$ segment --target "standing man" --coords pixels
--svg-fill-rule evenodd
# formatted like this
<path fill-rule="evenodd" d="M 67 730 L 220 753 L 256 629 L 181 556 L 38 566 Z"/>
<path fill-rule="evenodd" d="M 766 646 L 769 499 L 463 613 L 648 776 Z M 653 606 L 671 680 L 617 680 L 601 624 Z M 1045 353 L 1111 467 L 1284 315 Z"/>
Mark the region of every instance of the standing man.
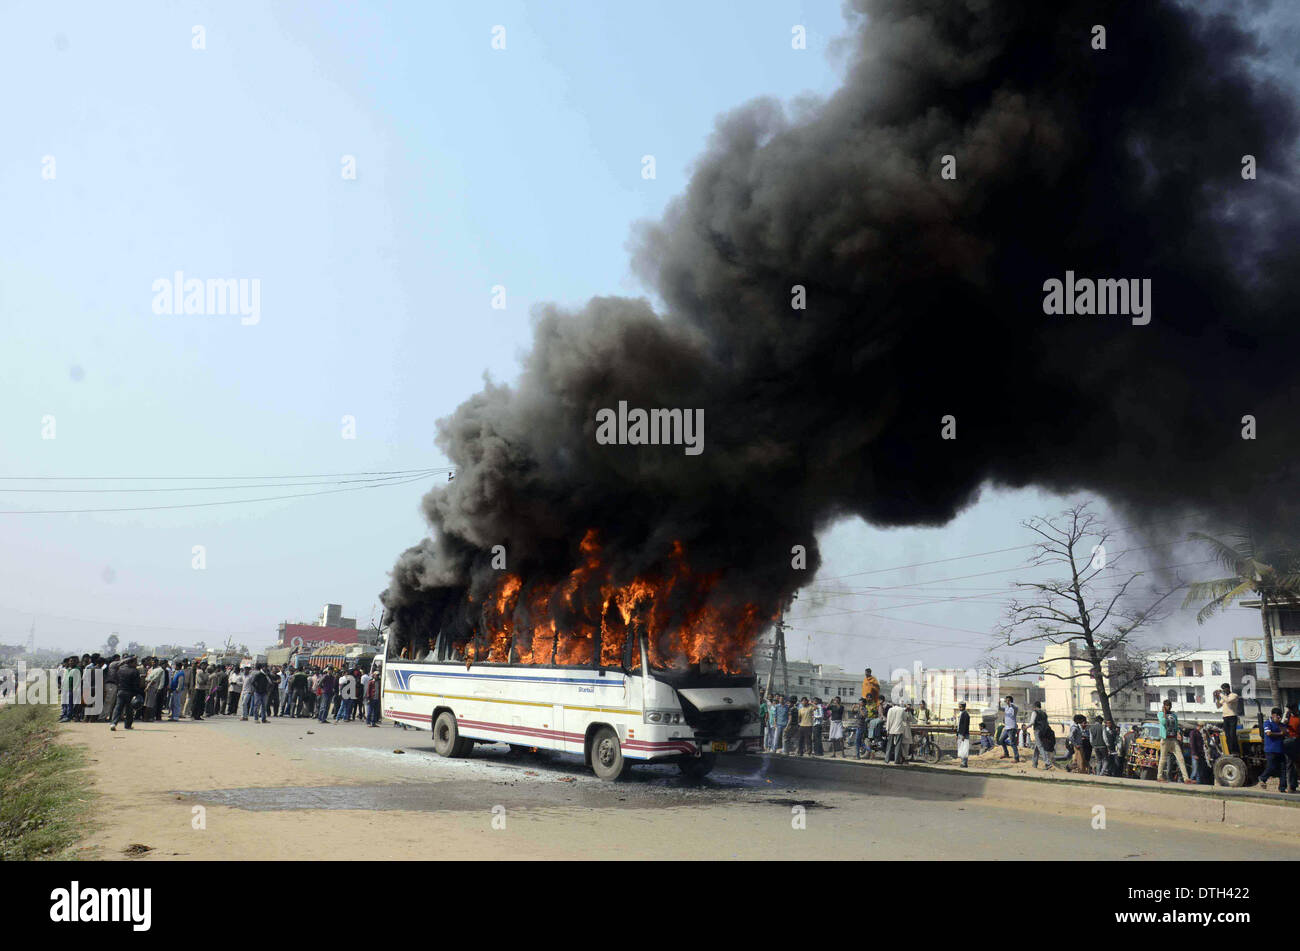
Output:
<path fill-rule="evenodd" d="M 232 668 L 228 675 L 228 687 L 225 711 L 226 715 L 232 715 L 239 709 L 244 685 L 244 676 L 238 668 Z"/>
<path fill-rule="evenodd" d="M 115 732 L 117 722 L 124 717 L 126 730 L 133 730 L 134 712 L 134 701 L 137 695 L 141 693 L 141 682 L 134 657 L 129 657 L 119 665 L 117 672 L 117 687 L 115 705 L 109 729 Z"/>
<path fill-rule="evenodd" d="M 270 688 L 270 678 L 265 669 L 265 665 L 258 664 L 255 671 L 250 677 L 246 678 L 245 689 L 251 695 L 247 705 L 255 722 L 267 723 L 267 701 Z"/>
<path fill-rule="evenodd" d="M 1109 757 L 1109 749 L 1106 742 L 1105 727 L 1101 716 L 1095 715 L 1089 730 L 1089 738 L 1091 743 L 1093 756 L 1092 771 L 1094 775 L 1105 775 Z"/>
<path fill-rule="evenodd" d="M 1259 787 L 1261 791 L 1267 791 L 1267 779 L 1275 774 L 1278 778 L 1279 792 L 1286 792 L 1286 776 L 1287 770 L 1284 752 L 1285 726 L 1282 721 L 1282 708 L 1272 707 L 1270 719 L 1264 723 L 1264 750 L 1267 764 L 1259 776 Z"/>
<path fill-rule="evenodd" d="M 367 724 L 371 727 L 378 727 L 380 718 L 379 688 L 380 686 L 379 677 L 371 675 L 366 685 L 365 690 Z"/>
<path fill-rule="evenodd" d="M 1193 779 L 1198 784 L 1211 784 L 1211 775 L 1206 758 L 1205 743 L 1201 730 L 1194 725 L 1188 732 L 1188 736 L 1193 764 Z"/>
<path fill-rule="evenodd" d="M 196 661 L 191 697 L 191 717 L 195 722 L 202 721 L 204 708 L 211 679 L 206 662 L 202 663 Z"/>
<path fill-rule="evenodd" d="M 794 755 L 799 731 L 799 706 L 797 697 L 791 696 L 788 700 L 787 706 L 788 714 L 788 722 L 783 734 L 783 747 L 785 755 Z"/>
<path fill-rule="evenodd" d="M 1118 776 L 1122 775 L 1122 769 L 1119 763 L 1118 758 L 1120 732 L 1113 720 L 1107 719 L 1104 725 L 1103 738 L 1107 756 L 1106 770 L 1102 775 Z"/>
<path fill-rule="evenodd" d="M 75 657 L 69 657 L 64 659 L 64 671 L 60 689 L 61 711 L 59 722 L 71 722 L 75 708 L 79 701 L 82 688 L 82 676 Z"/>
<path fill-rule="evenodd" d="M 968 768 L 968 761 L 970 749 L 969 731 L 970 727 L 970 717 L 965 702 L 961 702 L 957 705 L 959 710 L 956 729 L 957 743 L 957 752 L 960 759 L 962 768 Z"/>
<path fill-rule="evenodd" d="M 178 722 L 180 719 L 187 690 L 187 677 L 185 668 L 182 662 L 177 661 L 170 682 L 170 714 L 169 722 Z"/>
<path fill-rule="evenodd" d="M 806 750 L 809 756 L 813 754 L 812 737 L 814 722 L 814 709 L 808 698 L 804 697 L 801 701 L 798 710 L 798 755 L 803 756 Z"/>
<path fill-rule="evenodd" d="M 117 676 L 120 665 L 120 655 L 114 654 L 109 660 L 105 668 L 104 677 L 104 692 L 105 716 L 111 718 L 116 708 Z"/>
<path fill-rule="evenodd" d="M 328 723 L 330 704 L 336 689 L 337 681 L 332 672 L 332 668 L 327 668 L 318 685 L 319 695 L 317 707 L 317 717 L 320 723 Z"/>
<path fill-rule="evenodd" d="M 855 758 L 861 758 L 865 746 L 869 740 L 868 732 L 874 715 L 874 707 L 869 706 L 865 698 L 861 698 L 858 707 L 855 740 Z"/>
<path fill-rule="evenodd" d="M 1288 777 L 1289 792 L 1293 793 L 1297 792 L 1298 781 L 1300 770 L 1300 710 L 1295 703 L 1288 705 L 1283 716 L 1283 723 L 1285 727 L 1285 736 L 1283 740 L 1283 750 L 1286 757 L 1289 772 Z"/>
<path fill-rule="evenodd" d="M 846 758 L 844 747 L 844 726 L 843 722 L 845 709 L 838 695 L 833 698 L 827 710 L 829 721 L 829 738 L 831 745 L 831 753 L 832 759 L 838 751 L 841 758 Z"/>
<path fill-rule="evenodd" d="M 1219 701 L 1225 740 L 1230 754 L 1241 756 L 1237 737 L 1239 695 L 1233 692 L 1230 683 L 1222 683 Z"/>
<path fill-rule="evenodd" d="M 1180 729 L 1177 717 L 1172 710 L 1172 701 L 1166 699 L 1162 705 L 1162 710 L 1158 716 L 1160 728 L 1160 751 L 1157 769 L 1157 781 L 1162 782 L 1168 781 L 1165 775 L 1166 758 L 1172 755 L 1185 784 L 1194 783 L 1188 776 L 1180 739 Z"/>
<path fill-rule="evenodd" d="M 1048 736 L 1051 732 L 1047 715 L 1042 709 L 1042 701 L 1035 701 L 1029 724 L 1030 731 L 1034 744 L 1032 767 L 1037 769 L 1040 756 L 1044 760 L 1044 769 L 1049 770 L 1054 769 L 1054 756 L 1055 736 Z"/>
<path fill-rule="evenodd" d="M 355 701 L 356 689 L 356 682 L 351 672 L 345 669 L 343 674 L 339 681 L 340 704 L 334 718 L 335 722 L 346 721 L 351 719 L 352 708 Z"/>
<path fill-rule="evenodd" d="M 890 764 L 897 763 L 901 764 L 905 761 L 907 749 L 910 745 L 911 739 L 909 719 L 909 714 L 904 704 L 896 704 L 890 708 L 886 716 L 886 730 L 888 737 L 888 744 L 886 752 L 886 762 Z"/>
<path fill-rule="evenodd" d="M 1015 762 L 1019 763 L 1018 742 L 1017 709 L 1012 696 L 1006 696 L 1005 701 L 1003 727 L 1000 740 L 1003 752 L 1002 758 L 1008 758 L 1007 747 L 1009 742 L 1015 757 Z"/>

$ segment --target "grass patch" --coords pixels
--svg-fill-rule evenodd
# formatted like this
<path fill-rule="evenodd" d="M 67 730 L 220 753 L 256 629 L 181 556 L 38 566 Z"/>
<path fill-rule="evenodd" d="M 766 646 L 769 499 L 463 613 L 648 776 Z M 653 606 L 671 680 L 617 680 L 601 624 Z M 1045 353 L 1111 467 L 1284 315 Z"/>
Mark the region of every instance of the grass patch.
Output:
<path fill-rule="evenodd" d="M 71 845 L 84 835 L 86 827 L 88 788 L 83 751 L 56 741 L 58 731 L 57 708 L 47 705 L 7 704 L 0 708 L 0 861 L 20 861 L 63 858 Z"/>

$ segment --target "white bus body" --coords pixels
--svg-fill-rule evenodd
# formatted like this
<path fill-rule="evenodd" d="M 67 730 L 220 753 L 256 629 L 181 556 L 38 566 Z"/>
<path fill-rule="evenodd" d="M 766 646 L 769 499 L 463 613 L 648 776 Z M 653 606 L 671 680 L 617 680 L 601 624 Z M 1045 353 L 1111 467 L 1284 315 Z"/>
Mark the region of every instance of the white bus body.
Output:
<path fill-rule="evenodd" d="M 688 775 L 707 774 L 718 754 L 738 754 L 759 744 L 757 679 L 682 671 L 647 671 L 643 644 L 641 669 L 631 672 L 613 668 L 485 663 L 467 667 L 463 660 L 415 661 L 389 656 L 382 659 L 382 715 L 405 725 L 433 731 L 435 750 L 446 756 L 466 755 L 476 741 L 581 754 L 600 778 L 616 779 L 630 761 L 676 761 Z"/>

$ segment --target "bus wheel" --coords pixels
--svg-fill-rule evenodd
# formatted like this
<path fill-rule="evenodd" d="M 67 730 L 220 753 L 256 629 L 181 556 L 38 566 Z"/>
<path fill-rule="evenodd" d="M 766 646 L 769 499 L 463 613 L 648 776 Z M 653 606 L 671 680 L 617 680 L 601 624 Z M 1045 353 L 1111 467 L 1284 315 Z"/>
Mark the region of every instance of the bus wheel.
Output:
<path fill-rule="evenodd" d="M 686 756 L 678 761 L 679 768 L 683 775 L 692 779 L 701 779 L 708 775 L 715 766 L 716 758 L 714 754 L 703 754 L 699 757 L 691 756 Z"/>
<path fill-rule="evenodd" d="M 591 763 L 595 775 L 602 780 L 617 780 L 624 774 L 627 765 L 621 750 L 621 745 L 616 733 L 611 727 L 601 726 L 593 735 L 591 749 Z"/>
<path fill-rule="evenodd" d="M 463 751 L 462 740 L 459 736 L 457 723 L 454 715 L 449 711 L 444 711 L 435 718 L 432 731 L 435 751 L 440 755 L 446 757 L 454 757 L 464 755 Z"/>
<path fill-rule="evenodd" d="M 1229 754 L 1218 758 L 1215 762 L 1213 770 L 1216 779 L 1219 785 L 1232 788 L 1239 788 L 1246 785 L 1248 774 L 1245 762 L 1240 758 Z"/>

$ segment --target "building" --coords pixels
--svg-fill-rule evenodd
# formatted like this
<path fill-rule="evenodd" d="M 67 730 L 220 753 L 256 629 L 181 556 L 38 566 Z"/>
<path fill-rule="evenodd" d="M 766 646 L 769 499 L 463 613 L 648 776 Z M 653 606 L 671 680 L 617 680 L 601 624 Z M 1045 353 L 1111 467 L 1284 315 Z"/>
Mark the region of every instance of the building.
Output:
<path fill-rule="evenodd" d="M 1267 690 L 1272 704 L 1282 705 L 1300 698 L 1300 604 L 1270 604 L 1268 621 L 1273 643 L 1274 659 L 1278 673 L 1280 691 Z M 1266 649 L 1261 627 L 1260 635 L 1234 639 L 1234 653 L 1243 664 L 1255 664 L 1259 680 L 1255 685 L 1260 699 L 1264 696 L 1263 682 L 1268 676 Z M 1242 607 L 1260 610 L 1261 601 L 1241 601 Z"/>
<path fill-rule="evenodd" d="M 299 624 L 284 622 L 279 625 L 277 647 L 300 647 L 308 649 L 325 644 L 352 644 L 362 640 L 361 633 L 357 631 L 355 618 L 343 618 L 341 604 L 325 604 L 316 624 Z"/>
<path fill-rule="evenodd" d="M 1165 699 L 1173 700 L 1173 709 L 1182 719 L 1194 721 L 1219 719 L 1218 699 L 1222 682 L 1227 682 L 1240 690 L 1244 677 L 1255 677 L 1255 665 L 1243 663 L 1234 656 L 1234 651 L 1222 650 L 1157 651 L 1149 655 L 1155 670 L 1146 680 L 1145 699 L 1148 716 L 1152 717 L 1160 710 Z"/>
<path fill-rule="evenodd" d="M 356 618 L 344 618 L 341 614 L 342 608 L 340 604 L 326 603 L 317 622 L 317 626 L 337 628 L 356 628 Z"/>
<path fill-rule="evenodd" d="M 1039 661 L 1042 671 L 1043 709 L 1053 722 L 1069 723 L 1075 715 L 1082 714 L 1091 718 L 1102 713 L 1099 692 L 1082 647 L 1076 642 L 1072 641 L 1065 644 L 1048 644 Z M 1140 722 L 1149 718 L 1144 684 L 1140 669 L 1134 661 L 1124 656 L 1110 656 L 1101 661 L 1102 678 L 1108 692 L 1118 687 L 1118 692 L 1109 699 L 1112 713 L 1117 723 Z"/>
<path fill-rule="evenodd" d="M 828 700 L 838 695 L 845 705 L 858 701 L 862 677 L 845 671 L 837 665 L 818 664 L 807 661 L 789 661 L 785 666 L 789 679 L 788 687 L 782 687 L 782 665 L 778 662 L 771 680 L 773 693 L 789 693 Z M 767 658 L 756 658 L 755 669 L 760 689 L 767 689 L 771 661 Z"/>
<path fill-rule="evenodd" d="M 933 721 L 944 722 L 956 721 L 959 703 L 966 702 L 967 710 L 976 721 L 983 711 L 996 708 L 1008 694 L 1023 713 L 1033 702 L 1044 699 L 1041 685 L 1029 679 L 1001 679 L 995 670 L 986 668 L 923 668 L 917 663 L 907 677 L 902 676 L 902 671 L 894 672 L 896 680 L 895 693 L 906 702 L 924 701 Z M 919 690 L 909 690 L 902 687 L 905 682 L 919 684 Z"/>

